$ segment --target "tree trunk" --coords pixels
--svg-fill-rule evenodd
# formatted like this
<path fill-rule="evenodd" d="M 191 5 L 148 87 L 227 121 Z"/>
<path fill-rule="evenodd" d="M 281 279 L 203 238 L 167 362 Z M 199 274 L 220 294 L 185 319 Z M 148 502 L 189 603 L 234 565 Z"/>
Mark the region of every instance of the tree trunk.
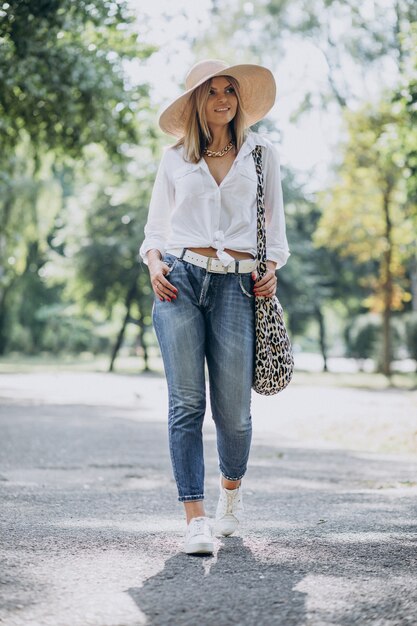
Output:
<path fill-rule="evenodd" d="M 417 254 L 412 257 L 410 264 L 410 270 L 409 268 L 410 276 L 410 288 L 412 299 L 411 304 L 413 312 L 417 312 Z"/>
<path fill-rule="evenodd" d="M 146 326 L 143 322 L 142 316 L 138 322 L 139 330 L 138 336 L 139 334 L 139 341 L 143 351 L 144 368 L 143 371 L 146 372 L 150 371 L 149 364 L 149 357 L 148 348 L 144 339 L 145 332 L 146 330 Z"/>
<path fill-rule="evenodd" d="M 7 298 L 13 284 L 14 283 L 10 283 L 7 287 L 3 289 L 2 294 L 0 300 L 0 355 L 4 355 L 6 351 L 8 339 L 7 326 L 7 316 L 8 312 L 7 307 Z"/>
<path fill-rule="evenodd" d="M 109 372 L 112 372 L 114 368 L 114 364 L 123 341 L 124 336 L 126 327 L 130 317 L 130 311 L 133 300 L 137 294 L 137 276 L 135 275 L 134 281 L 127 294 L 125 302 L 126 309 L 126 313 L 121 327 L 114 347 L 112 353 L 111 359 L 109 367 Z"/>
<path fill-rule="evenodd" d="M 319 327 L 319 338 L 320 348 L 323 359 L 323 371 L 326 372 L 328 371 L 327 356 L 327 348 L 325 323 L 323 314 L 321 308 L 316 305 L 315 312 Z"/>
<path fill-rule="evenodd" d="M 390 195 L 391 187 L 389 186 L 384 194 L 383 203 L 383 208 L 385 223 L 385 227 L 386 249 L 383 256 L 382 276 L 383 298 L 384 303 L 383 314 L 383 343 L 382 366 L 382 371 L 387 377 L 391 376 L 392 347 L 391 330 L 392 297 L 393 293 L 393 281 L 391 268 L 392 254 L 392 225 L 390 215 Z"/>

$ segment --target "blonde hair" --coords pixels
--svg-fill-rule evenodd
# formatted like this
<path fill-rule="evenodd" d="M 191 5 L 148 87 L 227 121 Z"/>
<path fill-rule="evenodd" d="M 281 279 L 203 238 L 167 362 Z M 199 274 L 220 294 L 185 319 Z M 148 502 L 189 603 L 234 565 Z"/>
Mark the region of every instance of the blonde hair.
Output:
<path fill-rule="evenodd" d="M 184 158 L 190 162 L 197 163 L 202 157 L 204 148 L 211 142 L 212 138 L 206 119 L 205 109 L 209 94 L 212 79 L 208 79 L 194 90 L 189 98 L 186 113 L 185 134 L 176 143 L 173 147 L 184 146 Z M 229 124 L 232 139 L 238 151 L 246 139 L 247 133 L 245 129 L 245 124 L 241 98 L 239 91 L 239 85 L 238 80 L 231 76 L 225 75 L 224 77 L 228 79 L 233 87 L 237 98 L 237 108 L 236 113 L 233 119 Z"/>

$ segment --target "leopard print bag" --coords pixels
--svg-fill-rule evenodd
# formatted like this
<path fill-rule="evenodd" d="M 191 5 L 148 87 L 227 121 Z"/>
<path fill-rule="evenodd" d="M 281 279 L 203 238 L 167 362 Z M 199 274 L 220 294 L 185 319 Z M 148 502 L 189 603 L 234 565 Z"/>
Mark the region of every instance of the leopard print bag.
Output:
<path fill-rule="evenodd" d="M 255 323 L 256 327 L 255 348 L 255 359 L 254 376 L 252 387 L 257 393 L 264 395 L 273 395 L 285 389 L 292 379 L 294 364 L 293 352 L 287 331 L 284 322 L 283 309 L 276 295 L 271 298 L 255 297 Z M 266 259 L 266 238 L 265 215 L 262 161 L 262 149 L 258 144 L 252 152 L 255 163 L 258 181 L 257 190 L 257 250 L 258 272 L 259 277 L 264 276 L 267 270 Z"/>

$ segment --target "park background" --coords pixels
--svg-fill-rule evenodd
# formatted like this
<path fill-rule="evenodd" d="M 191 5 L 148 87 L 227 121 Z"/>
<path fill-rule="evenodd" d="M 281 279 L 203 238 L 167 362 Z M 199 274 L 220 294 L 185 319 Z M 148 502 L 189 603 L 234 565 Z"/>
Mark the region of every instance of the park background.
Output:
<path fill-rule="evenodd" d="M 279 272 L 279 293 L 293 341 L 298 372 L 328 370 L 346 384 L 416 387 L 417 327 L 417 5 L 411 0 L 282 0 L 171 2 L 167 0 L 118 2 L 110 0 L 43 0 L 2 3 L 0 16 L 0 371 L 7 372 L 49 367 L 138 372 L 162 368 L 151 322 L 152 295 L 147 269 L 138 258 L 152 187 L 163 147 L 174 142 L 157 127 L 158 111 L 183 91 L 186 71 L 203 58 L 219 58 L 231 63 L 260 63 L 272 69 L 278 85 L 277 102 L 268 117 L 253 127 L 273 140 L 281 155 L 284 198 L 291 258 Z"/>
<path fill-rule="evenodd" d="M 411 0 L 140 0 L 1 0 L 0 15 L 0 536 L 0 622 L 9 626 L 212 625 L 270 626 L 342 624 L 405 626 L 416 623 L 417 381 L 417 4 Z M 279 297 L 284 307 L 295 350 L 296 372 L 287 390 L 273 397 L 252 394 L 253 436 L 245 488 L 245 518 L 239 535 L 217 540 L 215 556 L 196 560 L 182 553 L 185 524 L 170 464 L 166 421 L 167 391 L 151 320 L 152 296 L 147 269 L 138 259 L 151 191 L 163 147 L 174 142 L 158 128 L 158 111 L 183 91 L 186 70 L 203 58 L 219 58 L 231 63 L 261 63 L 273 70 L 278 89 L 276 106 L 255 129 L 269 136 L 280 153 L 290 259 L 279 272 Z M 207 514 L 214 517 L 219 485 L 215 427 L 208 407 L 204 426 Z"/>

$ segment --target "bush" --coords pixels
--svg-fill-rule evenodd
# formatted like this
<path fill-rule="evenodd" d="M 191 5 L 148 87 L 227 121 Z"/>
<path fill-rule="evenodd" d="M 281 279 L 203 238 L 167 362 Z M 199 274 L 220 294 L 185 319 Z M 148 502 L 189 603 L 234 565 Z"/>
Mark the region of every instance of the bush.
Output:
<path fill-rule="evenodd" d="M 404 316 L 406 337 L 407 350 L 410 357 L 417 361 L 417 312 L 412 312 Z"/>
<path fill-rule="evenodd" d="M 382 316 L 374 313 L 360 314 L 352 320 L 345 332 L 347 352 L 347 356 L 359 359 L 374 359 L 380 365 L 382 350 Z M 391 322 L 392 358 L 400 357 L 402 352 L 404 353 L 405 334 L 403 321 L 402 317 L 397 317 L 393 316 Z"/>
<path fill-rule="evenodd" d="M 381 319 L 379 315 L 369 313 L 356 316 L 347 327 L 345 335 L 346 339 L 347 356 L 360 359 L 374 358 L 377 352 L 377 345 L 380 340 L 382 329 Z"/>

